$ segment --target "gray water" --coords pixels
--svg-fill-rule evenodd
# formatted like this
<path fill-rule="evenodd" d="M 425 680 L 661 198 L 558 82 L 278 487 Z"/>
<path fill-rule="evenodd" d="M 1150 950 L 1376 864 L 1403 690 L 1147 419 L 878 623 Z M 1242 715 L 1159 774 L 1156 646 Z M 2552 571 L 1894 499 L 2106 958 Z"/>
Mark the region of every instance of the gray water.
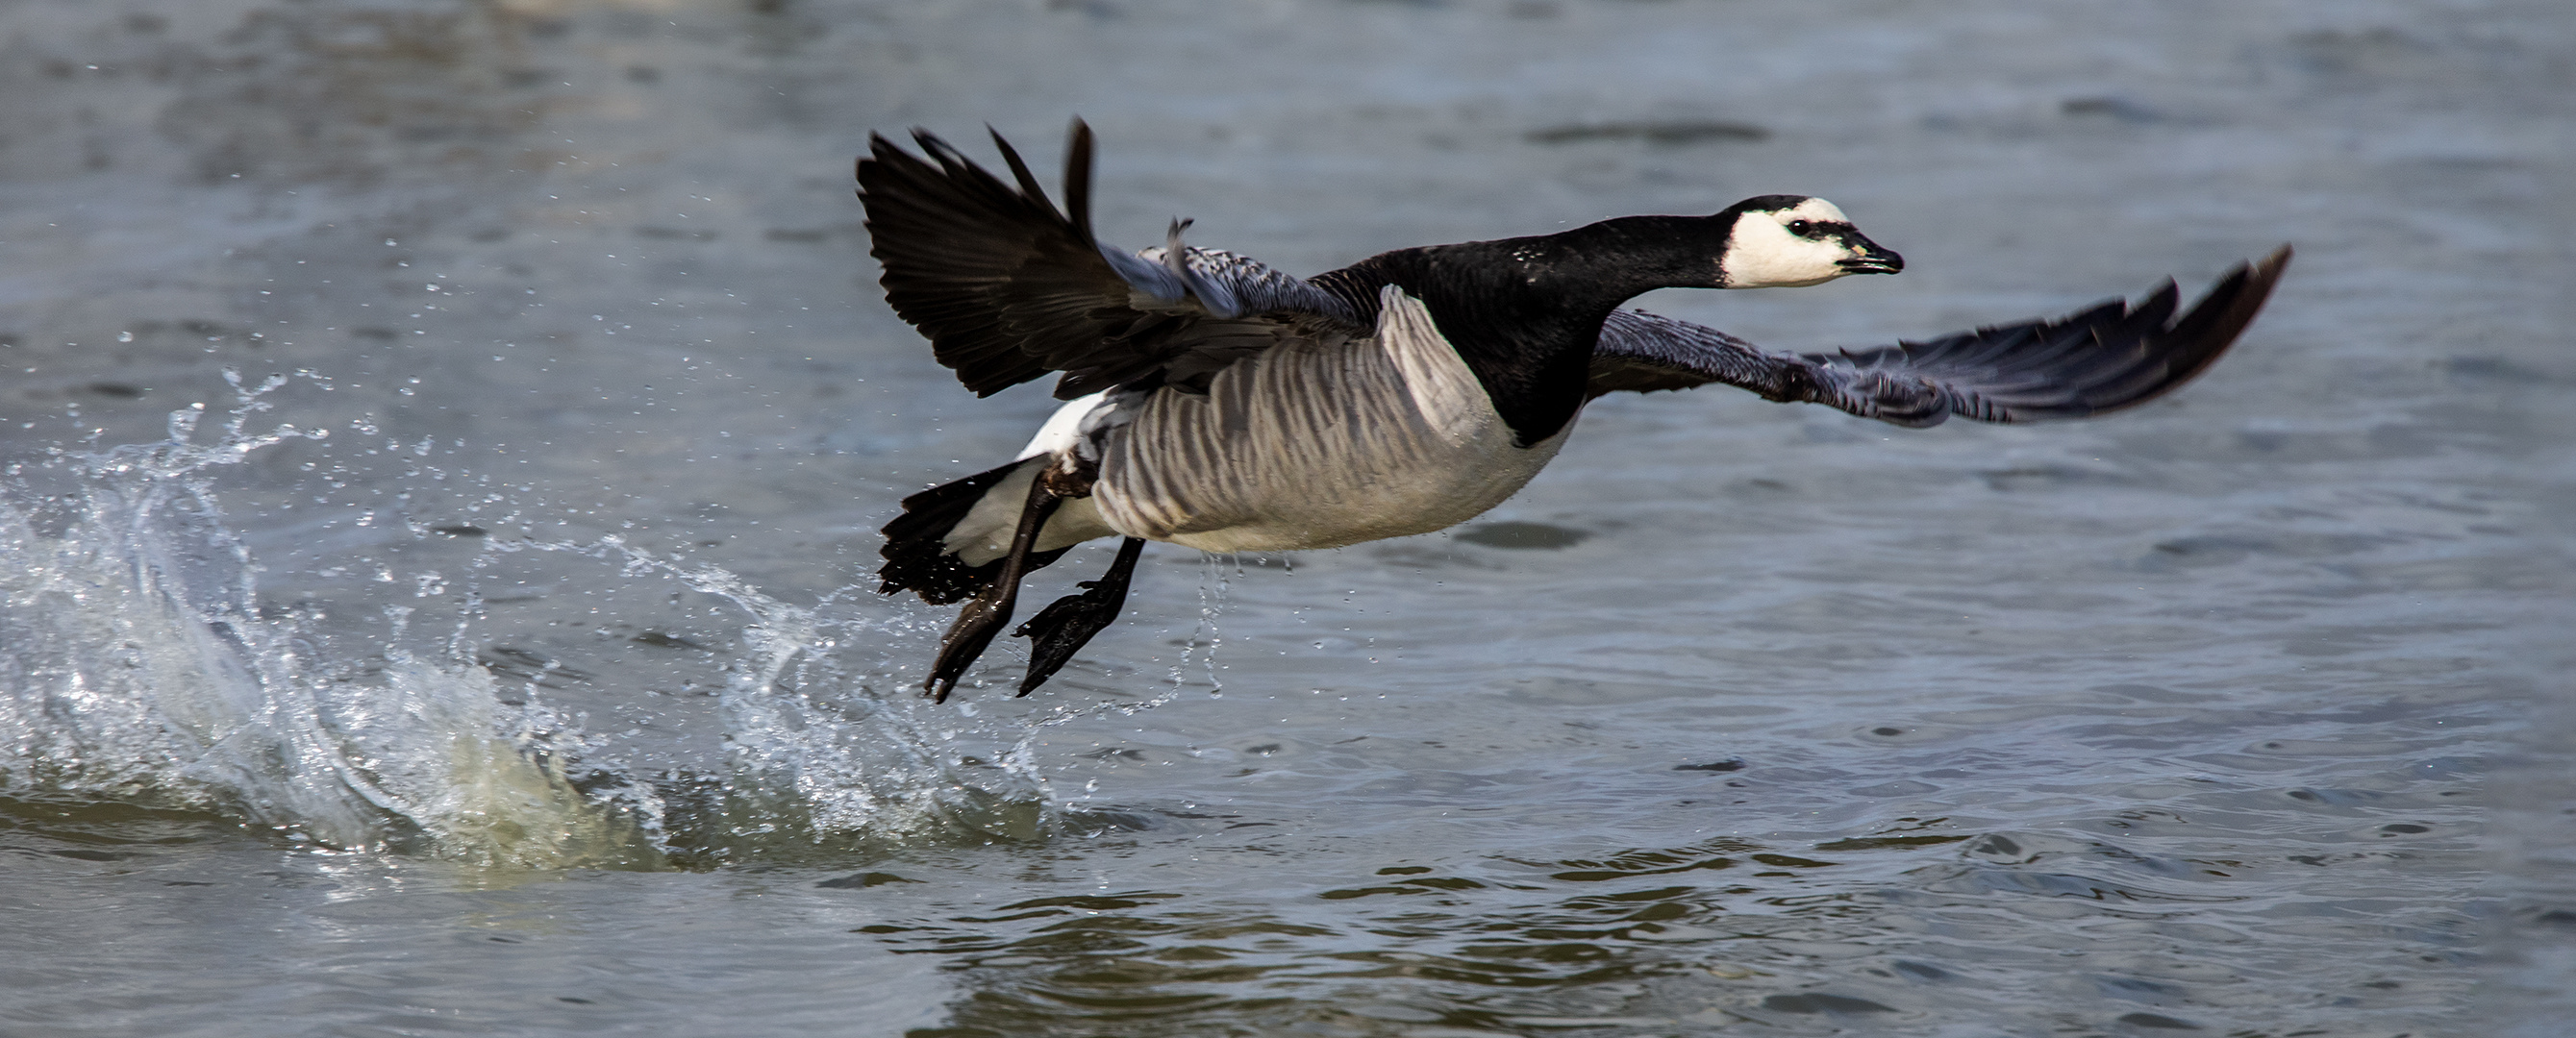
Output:
<path fill-rule="evenodd" d="M 2554 0 L 2431 3 L 1335 2 L 653 0 L 0 2 L 0 964 L 0 1033 L 15 1035 L 1753 1035 L 2558 1036 L 2576 1014 L 2576 869 L 2568 703 L 2576 315 L 2576 10 Z M 1757 192 L 1822 194 L 1910 262 L 1905 275 L 1768 293 L 1659 293 L 1642 304 L 1784 348 L 1821 350 L 2059 312 L 2177 276 L 2189 290 L 2286 240 L 2300 255 L 2269 310 L 2224 363 L 2171 399 L 2091 424 L 1908 431 L 1720 389 L 1601 400 L 1551 470 L 1492 515 L 1449 533 L 1291 557 L 1148 551 L 1129 616 L 1035 698 L 1010 700 L 1022 650 L 1001 647 L 944 708 L 913 694 L 948 612 L 874 594 L 875 530 L 904 494 L 1006 458 L 1052 406 L 1039 387 L 975 400 L 882 305 L 848 171 L 870 133 L 926 124 L 983 154 L 987 121 L 1048 166 L 1072 113 L 1099 129 L 1103 235 L 1136 246 L 1190 215 L 1196 240 L 1308 274 L 1396 246 L 1528 234 L 1632 212 L 1707 212 Z M 1040 603 L 1108 563 L 1090 547 L 1032 581 Z"/>

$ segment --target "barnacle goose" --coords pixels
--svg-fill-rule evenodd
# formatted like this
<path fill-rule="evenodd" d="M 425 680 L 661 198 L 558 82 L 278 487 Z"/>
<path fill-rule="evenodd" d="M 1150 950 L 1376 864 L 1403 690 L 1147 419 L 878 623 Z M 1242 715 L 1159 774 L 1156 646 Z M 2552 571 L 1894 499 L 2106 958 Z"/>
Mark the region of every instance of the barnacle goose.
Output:
<path fill-rule="evenodd" d="M 1093 135 L 1079 119 L 1071 127 L 1060 212 L 1007 141 L 992 135 L 1015 183 L 1006 183 L 927 131 L 915 129 L 920 157 L 875 134 L 855 171 L 888 301 L 967 387 L 982 396 L 1056 372 L 1061 407 L 1013 462 L 911 496 L 884 530 L 882 592 L 912 591 L 933 605 L 969 599 L 945 638 L 923 689 L 940 701 L 1012 616 L 1021 578 L 1083 540 L 1124 538 L 1109 572 L 1037 613 L 1014 633 L 1034 640 L 1020 695 L 1032 691 L 1119 614 L 1143 542 L 1154 539 L 1220 553 L 1325 548 L 1438 530 L 1471 518 L 1511 497 L 1557 453 L 1582 406 L 1603 394 L 1727 383 L 1781 402 L 1815 402 L 1902 426 L 1927 427 L 1954 415 L 1995 423 L 2084 417 L 2136 405 L 2174 389 L 2208 367 L 2255 317 L 2291 257 L 2289 246 L 2233 270 L 2187 311 L 2170 279 L 2136 305 L 2115 299 L 2074 314 L 1829 355 L 1772 352 L 1712 329 L 1619 306 L 1650 289 L 1809 286 L 1852 274 L 1896 274 L 1903 266 L 1826 200 L 1787 194 L 1751 197 L 1709 216 L 1629 216 L 1544 236 L 1400 249 L 1303 280 L 1229 252 L 1185 246 L 1176 220 L 1163 246 L 1132 254 L 1100 244 L 1089 222 Z"/>

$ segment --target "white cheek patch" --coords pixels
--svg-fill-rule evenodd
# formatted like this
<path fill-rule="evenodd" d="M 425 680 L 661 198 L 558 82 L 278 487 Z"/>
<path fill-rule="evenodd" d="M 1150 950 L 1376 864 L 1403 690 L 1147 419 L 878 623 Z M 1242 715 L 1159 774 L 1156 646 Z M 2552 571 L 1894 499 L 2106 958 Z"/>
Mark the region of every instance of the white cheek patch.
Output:
<path fill-rule="evenodd" d="M 1731 288 L 1772 287 L 1796 287 L 1821 283 L 1846 274 L 1836 263 L 1846 255 L 1839 242 L 1804 239 L 1789 233 L 1784 224 L 1790 219 L 1841 220 L 1840 212 L 1829 203 L 1813 199 L 1788 212 L 1749 212 L 1740 214 L 1719 263 L 1724 285 Z M 1833 214 L 1831 218 L 1807 212 L 1812 206 Z"/>

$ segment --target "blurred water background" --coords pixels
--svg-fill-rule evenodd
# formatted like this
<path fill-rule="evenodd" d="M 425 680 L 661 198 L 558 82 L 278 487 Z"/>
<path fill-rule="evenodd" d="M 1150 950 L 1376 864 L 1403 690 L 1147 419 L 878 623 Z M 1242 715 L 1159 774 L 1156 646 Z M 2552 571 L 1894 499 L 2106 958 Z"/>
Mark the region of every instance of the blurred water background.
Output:
<path fill-rule="evenodd" d="M 2576 10 L 2557 0 L 2100 2 L 1099 0 L 4 0 L 0 34 L 0 1029 L 11 1035 L 1261 1035 L 2558 1036 L 2576 1011 L 2576 791 L 2569 777 L 2576 279 Z M 883 306 L 848 174 L 869 133 L 925 124 L 976 150 L 988 121 L 1048 167 L 1073 113 L 1100 130 L 1103 236 L 1135 247 L 1190 215 L 1196 240 L 1308 274 L 1402 245 L 1533 234 L 1629 212 L 1705 213 L 1757 192 L 1825 195 L 1910 261 L 1906 274 L 1785 292 L 1659 293 L 1642 304 L 1788 349 L 1860 345 L 2066 310 L 2297 244 L 2290 278 L 2233 356 L 2175 398 L 2094 424 L 1906 431 L 1723 390 L 1601 400 L 1555 466 L 1493 515 L 1449 533 L 1287 558 L 1149 550 L 1129 616 L 1036 698 L 1012 701 L 1016 647 L 943 708 L 912 693 L 948 613 L 873 593 L 874 531 L 904 494 L 1005 458 L 1052 406 L 1041 387 L 976 401 Z M 1032 583 L 1039 603 L 1107 564 L 1092 547 Z"/>

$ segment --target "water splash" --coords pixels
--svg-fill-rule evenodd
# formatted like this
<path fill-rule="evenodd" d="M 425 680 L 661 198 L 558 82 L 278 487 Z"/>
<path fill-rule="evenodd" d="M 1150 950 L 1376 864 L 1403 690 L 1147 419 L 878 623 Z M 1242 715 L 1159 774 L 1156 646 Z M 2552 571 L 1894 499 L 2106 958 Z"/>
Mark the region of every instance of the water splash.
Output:
<path fill-rule="evenodd" d="M 976 723 L 972 704 L 931 705 L 884 672 L 878 651 L 910 625 L 904 618 L 880 618 L 839 610 L 828 599 L 810 607 L 781 602 L 726 569 L 660 556 L 612 535 L 593 542 L 499 541 L 487 546 L 487 561 L 524 553 L 570 553 L 616 563 L 625 581 L 660 577 L 725 601 L 748 621 L 739 629 L 740 647 L 724 662 L 715 712 L 723 733 L 723 760 L 671 768 L 624 765 L 630 779 L 648 773 L 665 809 L 665 850 L 689 865 L 864 853 L 898 844 L 945 840 L 1040 840 L 1060 826 L 1044 780 L 1024 752 L 975 752 L 978 739 L 1027 741 L 1007 718 Z M 618 766 L 604 756 L 593 765 Z M 1075 716 L 1098 711 L 1072 707 Z"/>
<path fill-rule="evenodd" d="M 332 846 L 408 848 L 475 863 L 523 867 L 648 866 L 655 863 L 643 816 L 576 790 L 555 753 L 545 712 L 505 710 L 482 671 L 433 664 L 397 651 L 364 661 L 323 659 L 307 620 L 260 614 L 251 552 L 225 523 L 209 474 L 284 441 L 326 438 L 285 424 L 254 434 L 246 426 L 290 380 L 274 375 L 254 386 L 227 370 L 238 400 L 218 435 L 198 443 L 203 404 L 171 415 L 166 440 L 93 452 L 56 450 L 44 464 L 12 466 L 0 501 L 0 618 L 0 783 L 20 795 L 98 799 L 207 810 Z"/>
<path fill-rule="evenodd" d="M 585 542 L 487 538 L 459 578 L 419 573 L 419 596 L 371 591 L 330 611 L 371 603 L 384 625 L 355 638 L 323 628 L 323 609 L 260 607 L 257 560 L 222 512 L 215 473 L 286 441 L 323 441 L 327 430 L 249 429 L 289 378 L 246 385 L 228 372 L 239 398 L 219 432 L 201 436 L 202 405 L 172 415 L 167 440 L 100 450 L 59 450 L 0 479 L 0 552 L 19 562 L 0 574 L 0 790 L 27 795 L 206 810 L 332 847 L 392 849 L 499 867 L 693 867 L 870 852 L 909 842 L 1043 839 L 1069 825 L 1036 758 L 1044 731 L 1091 717 L 1146 711 L 1180 695 L 1193 653 L 1212 652 L 1222 573 L 1169 679 L 1146 698 L 1030 704 L 1023 710 L 929 705 L 893 676 L 888 647 L 915 633 L 907 616 L 870 615 L 827 597 L 809 607 L 780 602 L 726 569 L 653 553 L 613 535 Z M 664 579 L 727 604 L 740 623 L 737 647 L 717 655 L 712 717 L 721 748 L 699 756 L 584 730 L 585 712 L 539 693 L 558 672 L 550 661 L 518 687 L 477 661 L 476 647 L 492 637 L 483 588 L 510 583 L 523 563 L 541 556 L 574 561 L 569 582 L 605 592 Z M 391 566 L 366 558 L 383 588 L 407 587 Z M 595 693 L 640 698 L 613 677 Z M 434 528 L 413 526 L 411 538 L 441 541 Z M 402 537 L 399 524 L 370 526 L 378 535 Z M 461 601 L 451 626 L 437 609 Z"/>

